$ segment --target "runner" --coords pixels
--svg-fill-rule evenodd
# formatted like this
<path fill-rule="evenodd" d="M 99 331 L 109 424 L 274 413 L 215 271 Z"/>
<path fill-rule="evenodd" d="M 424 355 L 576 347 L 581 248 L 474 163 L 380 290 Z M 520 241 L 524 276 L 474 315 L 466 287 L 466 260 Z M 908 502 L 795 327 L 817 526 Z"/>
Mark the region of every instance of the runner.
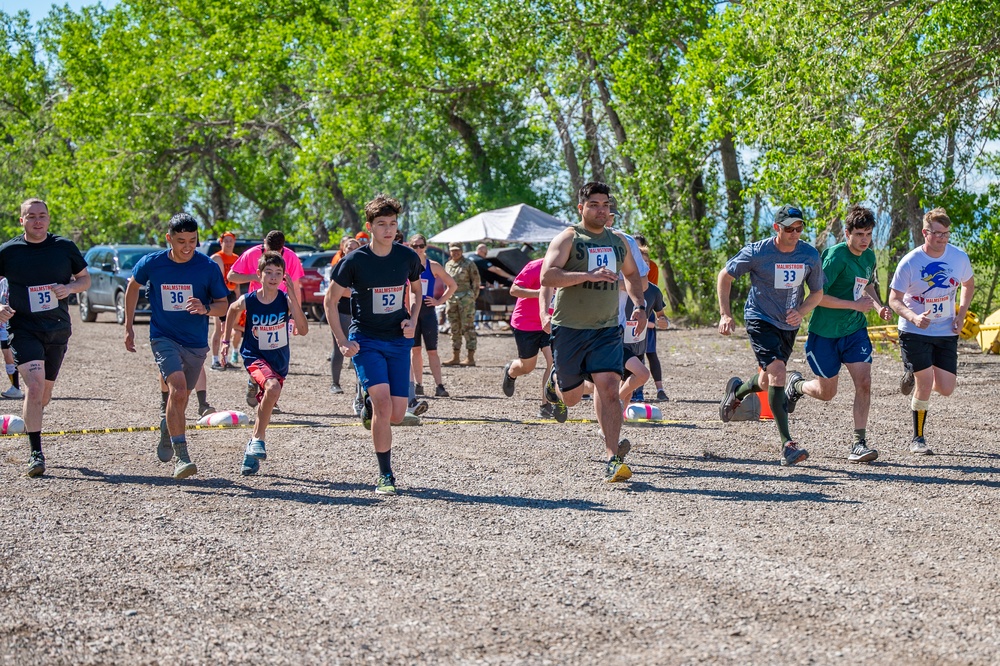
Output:
<path fill-rule="evenodd" d="M 517 358 L 507 363 L 503 369 L 501 389 L 506 397 L 513 397 L 516 378 L 529 374 L 535 369 L 539 353 L 543 355 L 546 364 L 541 383 L 541 404 L 538 414 L 539 418 L 556 418 L 555 409 L 565 410 L 565 406 L 558 407 L 545 400 L 545 385 L 552 368 L 550 298 L 541 299 L 543 289 L 540 281 L 543 259 L 537 259 L 527 263 L 514 279 L 509 293 L 517 299 L 510 322 L 516 346 Z M 565 414 L 560 419 L 565 422 Z"/>
<path fill-rule="evenodd" d="M 0 324 L 0 348 L 2 352 L 5 365 L 5 369 L 11 385 L 0 394 L 3 398 L 14 399 L 23 399 L 24 395 L 20 388 L 18 370 L 10 346 L 9 338 L 8 323 L 4 322 Z M 8 282 L 6 278 L 0 276 L 0 305 L 9 304 L 9 295 Z"/>
<path fill-rule="evenodd" d="M 719 332 L 726 337 L 734 331 L 735 323 L 731 314 L 730 297 L 732 283 L 737 278 L 749 272 L 751 285 L 744 311 L 746 328 L 760 371 L 745 382 L 736 377 L 729 378 L 720 406 L 720 419 L 727 423 L 743 398 L 750 394 L 767 389 L 768 401 L 782 444 L 781 465 L 794 465 L 807 459 L 809 454 L 792 439 L 789 430 L 785 391 L 786 367 L 802 319 L 822 300 L 824 279 L 818 251 L 800 239 L 804 229 L 801 210 L 786 204 L 777 212 L 773 226 L 776 236 L 748 244 L 718 273 L 717 285 L 720 314 Z M 809 296 L 803 300 L 804 284 L 809 287 Z"/>
<path fill-rule="evenodd" d="M 241 475 L 253 475 L 259 471 L 261 461 L 267 458 L 265 439 L 267 427 L 288 373 L 290 353 L 288 341 L 290 315 L 295 321 L 294 334 L 307 335 L 308 323 L 294 290 L 280 291 L 278 286 L 287 281 L 282 257 L 276 252 L 265 252 L 260 258 L 256 277 L 262 288 L 241 297 L 229 307 L 225 336 L 222 342 L 223 354 L 227 352 L 235 322 L 240 312 L 245 312 L 250 332 L 242 338 L 241 353 L 246 370 L 258 387 L 256 417 L 252 436 L 245 449 L 241 470 Z"/>
<path fill-rule="evenodd" d="M 645 311 L 643 281 L 624 235 L 605 227 L 611 213 L 610 190 L 604 183 L 592 182 L 582 187 L 578 195 L 578 209 L 582 222 L 559 233 L 550 244 L 543 262 L 540 282 L 543 286 L 557 288 L 552 324 L 553 366 L 546 385 L 546 400 L 556 405 L 556 420 L 565 421 L 567 408 L 579 403 L 584 391 L 584 381 L 589 379 L 595 386 L 594 406 L 609 458 L 606 466 L 605 481 L 614 482 L 628 480 L 633 474 L 620 455 L 619 440 L 623 416 L 618 391 L 623 371 L 622 331 L 618 324 L 619 306 L 618 272 L 623 274 L 628 295 L 637 310 Z M 640 316 L 636 328 L 637 333 L 644 333 L 646 317 Z"/>
<path fill-rule="evenodd" d="M 232 232 L 224 232 L 219 239 L 221 250 L 210 257 L 219 268 L 223 276 L 227 276 L 239 256 L 233 253 L 236 237 Z M 225 313 L 222 317 L 214 318 L 214 328 L 211 343 L 212 357 L 211 370 L 222 371 L 227 368 L 228 360 L 224 355 L 220 361 L 219 350 L 226 319 Z M 239 286 L 226 278 L 226 286 L 230 290 L 227 296 L 227 300 L 230 305 L 239 297 Z M 239 348 L 238 342 L 233 343 Z"/>
<path fill-rule="evenodd" d="M 910 450 L 915 455 L 931 455 L 932 451 L 925 442 L 924 431 L 931 390 L 947 397 L 954 392 L 957 382 L 957 350 L 958 336 L 973 298 L 974 276 L 968 254 L 948 242 L 951 222 L 944 208 L 935 208 L 924 215 L 922 232 L 925 243 L 908 253 L 900 262 L 890 284 L 891 292 L 889 304 L 899 316 L 899 343 L 904 365 L 904 375 L 900 388 L 904 396 L 914 392 L 911 401 L 913 424 L 913 437 Z M 962 289 L 961 301 L 956 314 L 955 298 L 959 285 Z"/>
<path fill-rule="evenodd" d="M 174 462 L 173 478 L 182 479 L 197 473 L 197 466 L 190 460 L 185 433 L 185 411 L 190 393 L 196 387 L 208 350 L 208 321 L 211 316 L 220 316 L 225 313 L 227 288 L 221 272 L 210 258 L 196 251 L 198 243 L 198 224 L 190 214 L 178 213 L 170 219 L 166 236 L 169 249 L 147 255 L 138 261 L 126 287 L 125 302 L 125 348 L 130 352 L 136 351 L 133 323 L 140 285 L 146 284 L 151 313 L 149 328 L 151 351 L 169 391 L 165 418 L 161 423 L 161 433 L 164 427 L 170 435 L 167 442 L 162 437 L 156 451 L 161 462 Z"/>
<path fill-rule="evenodd" d="M 421 277 L 421 292 L 423 296 L 423 304 L 416 325 L 411 356 L 411 364 L 415 395 L 423 395 L 422 379 L 423 373 L 423 362 L 421 346 L 426 347 L 429 367 L 435 384 L 435 397 L 450 397 L 443 384 L 440 358 L 437 350 L 438 344 L 438 324 L 436 307 L 447 302 L 456 289 L 456 282 L 444 269 L 441 264 L 428 258 L 426 254 L 427 242 L 423 235 L 417 234 L 410 237 L 409 247 L 415 251 L 424 267 Z M 439 298 L 434 298 L 436 283 L 439 279 L 446 287 Z"/>
<path fill-rule="evenodd" d="M 392 424 L 401 424 L 406 413 L 410 378 L 410 352 L 422 299 L 420 278 L 423 267 L 417 254 L 411 249 L 393 242 L 398 227 L 397 219 L 401 209 L 399 202 L 385 195 L 378 195 L 365 205 L 366 229 L 372 238 L 370 243 L 350 253 L 337 265 L 326 293 L 324 306 L 327 313 L 333 313 L 335 305 L 346 290 L 353 290 L 350 335 L 344 333 L 338 317 L 327 317 L 336 342 L 345 357 L 352 358 L 363 393 L 362 422 L 371 432 L 379 468 L 376 494 L 396 495 L 396 482 L 391 465 Z M 410 284 L 409 304 L 403 302 L 408 280 Z"/>
<path fill-rule="evenodd" d="M 41 431 L 44 408 L 49 402 L 72 332 L 67 298 L 72 293 L 79 293 L 90 288 L 90 278 L 85 260 L 76 245 L 68 239 L 49 233 L 50 217 L 47 205 L 42 199 L 32 198 L 21 203 L 19 222 L 25 232 L 0 246 L 0 275 L 8 279 L 9 303 L 0 305 L 0 322 L 8 322 L 10 346 L 25 392 L 22 413 L 30 448 L 27 477 L 43 476 L 46 468 L 41 443 Z"/>
<path fill-rule="evenodd" d="M 876 257 L 871 245 L 875 221 L 874 213 L 870 209 L 856 205 L 849 208 L 845 220 L 846 241 L 827 249 L 822 255 L 822 264 L 826 282 L 823 296 L 811 317 L 805 349 L 808 362 L 816 378 L 806 382 L 798 371 L 789 373 L 786 384 L 787 412 L 792 413 L 798 401 L 804 394 L 824 401 L 831 401 L 837 395 L 838 379 L 842 364 L 846 366 L 855 388 L 853 408 L 854 436 L 848 455 L 848 461 L 860 463 L 872 462 L 878 458 L 878 452 L 867 445 L 866 428 L 870 405 L 872 346 L 867 330 L 866 311 L 875 309 L 886 322 L 891 318 L 890 308 L 880 304 L 875 280 Z"/>

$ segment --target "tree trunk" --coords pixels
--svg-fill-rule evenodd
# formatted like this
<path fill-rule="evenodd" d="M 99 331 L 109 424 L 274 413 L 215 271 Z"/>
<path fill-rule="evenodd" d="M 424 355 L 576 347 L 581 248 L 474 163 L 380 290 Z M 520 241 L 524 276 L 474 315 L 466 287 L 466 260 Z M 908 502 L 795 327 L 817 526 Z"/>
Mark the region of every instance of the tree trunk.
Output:
<path fill-rule="evenodd" d="M 585 130 L 585 135 L 589 149 L 588 154 L 591 170 L 591 180 L 606 183 L 603 163 L 601 158 L 597 125 L 593 115 L 593 106 L 589 92 L 585 88 L 582 94 L 582 119 Z"/>
<path fill-rule="evenodd" d="M 672 313 L 680 313 L 685 311 L 684 302 L 684 295 L 677 282 L 676 275 L 669 257 L 669 253 L 664 245 L 658 243 L 657 248 L 661 261 L 660 267 L 665 286 L 665 290 L 664 294 L 670 307 Z"/>
<path fill-rule="evenodd" d="M 334 199 L 342 211 L 343 219 L 342 227 L 356 232 L 361 230 L 361 225 L 358 213 L 351 201 L 347 198 L 339 184 L 339 180 L 334 167 L 332 163 L 327 163 L 326 168 L 327 174 L 326 183 Z"/>
<path fill-rule="evenodd" d="M 720 154 L 727 198 L 727 235 L 725 248 L 728 255 L 734 254 L 746 244 L 746 227 L 744 221 L 744 208 L 742 196 L 742 185 L 739 167 L 739 158 L 731 132 L 726 132 L 720 142 Z"/>
<path fill-rule="evenodd" d="M 631 159 L 624 153 L 624 148 L 627 138 L 623 125 L 614 107 L 607 83 L 603 77 L 599 75 L 597 62 L 589 52 L 583 51 L 578 53 L 578 58 L 582 58 L 590 69 L 594 83 L 597 88 L 603 107 L 615 136 L 623 168 L 627 175 L 632 176 L 635 172 L 635 166 Z"/>
<path fill-rule="evenodd" d="M 573 141 L 566 120 L 562 113 L 561 107 L 555 99 L 550 89 L 544 80 L 540 80 L 536 86 L 537 90 L 545 103 L 556 127 L 562 147 L 565 162 L 573 190 L 573 199 L 582 187 L 584 183 L 582 179 Z"/>
<path fill-rule="evenodd" d="M 489 196 L 494 192 L 494 184 L 487 154 L 480 141 L 476 130 L 472 125 L 458 115 L 453 108 L 448 108 L 448 124 L 459 134 L 466 146 L 478 171 L 480 183 L 485 193 Z"/>

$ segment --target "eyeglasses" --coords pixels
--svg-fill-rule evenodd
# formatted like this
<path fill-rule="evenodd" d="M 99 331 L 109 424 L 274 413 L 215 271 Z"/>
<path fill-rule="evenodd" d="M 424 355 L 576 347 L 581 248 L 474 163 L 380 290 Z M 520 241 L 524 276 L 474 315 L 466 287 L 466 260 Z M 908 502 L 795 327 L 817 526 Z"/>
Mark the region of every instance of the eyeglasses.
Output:
<path fill-rule="evenodd" d="M 804 226 L 792 226 L 788 227 L 783 227 L 784 231 L 788 233 L 796 233 L 801 234 L 804 230 Z"/>
<path fill-rule="evenodd" d="M 948 230 L 944 231 L 940 231 L 924 230 L 930 235 L 936 238 L 941 239 L 949 237 L 950 233 Z"/>
<path fill-rule="evenodd" d="M 418 244 L 414 243 L 410 245 L 411 248 L 416 249 L 423 249 L 427 247 L 427 245 L 425 244 Z"/>

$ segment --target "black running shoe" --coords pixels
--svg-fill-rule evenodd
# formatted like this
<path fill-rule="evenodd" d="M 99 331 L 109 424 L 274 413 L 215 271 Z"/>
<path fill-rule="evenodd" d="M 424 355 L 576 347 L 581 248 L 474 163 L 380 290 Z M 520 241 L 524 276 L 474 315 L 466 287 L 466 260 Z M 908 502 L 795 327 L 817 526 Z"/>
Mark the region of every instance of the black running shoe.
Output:
<path fill-rule="evenodd" d="M 509 371 L 512 365 L 512 362 L 508 362 L 503 368 L 502 389 L 503 393 L 508 397 L 513 397 L 515 390 L 515 379 L 510 376 Z"/>
<path fill-rule="evenodd" d="M 730 421 L 735 411 L 742 402 L 736 398 L 735 394 L 742 384 L 742 380 L 738 377 L 733 376 L 729 379 L 726 385 L 724 396 L 720 403 L 719 415 L 722 422 L 726 423 Z"/>
<path fill-rule="evenodd" d="M 786 412 L 789 414 L 793 413 L 798 400 L 804 395 L 794 388 L 795 383 L 804 378 L 800 372 L 795 371 L 787 375 L 785 388 L 786 408 Z"/>

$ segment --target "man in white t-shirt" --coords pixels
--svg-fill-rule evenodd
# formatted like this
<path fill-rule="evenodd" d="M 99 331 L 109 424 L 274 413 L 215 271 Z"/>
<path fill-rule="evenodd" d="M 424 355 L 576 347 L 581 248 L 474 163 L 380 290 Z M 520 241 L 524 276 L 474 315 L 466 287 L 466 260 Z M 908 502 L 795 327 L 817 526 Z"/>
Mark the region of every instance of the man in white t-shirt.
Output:
<path fill-rule="evenodd" d="M 924 440 L 924 428 L 931 390 L 948 397 L 955 390 L 957 378 L 957 347 L 958 337 L 973 297 L 974 280 L 971 262 L 965 252 L 948 243 L 951 221 L 942 207 L 925 213 L 922 231 L 925 243 L 908 253 L 899 264 L 892 279 L 889 305 L 899 316 L 899 340 L 905 371 L 900 387 L 904 396 L 913 391 L 911 402 L 914 432 L 910 451 L 918 456 L 933 453 Z M 960 305 L 956 314 L 956 295 L 960 285 L 962 289 Z"/>

